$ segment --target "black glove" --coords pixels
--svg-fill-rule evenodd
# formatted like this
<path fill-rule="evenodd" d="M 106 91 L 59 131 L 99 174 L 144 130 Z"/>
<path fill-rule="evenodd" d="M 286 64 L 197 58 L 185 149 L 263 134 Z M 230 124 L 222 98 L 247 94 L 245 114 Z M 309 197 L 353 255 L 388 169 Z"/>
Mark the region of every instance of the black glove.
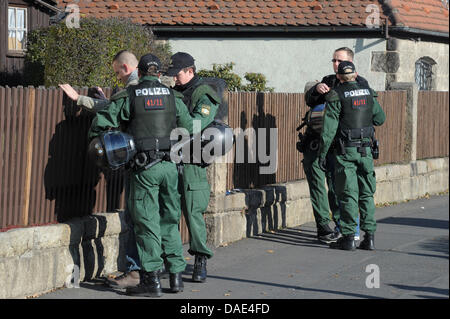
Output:
<path fill-rule="evenodd" d="M 326 158 L 319 158 L 318 164 L 320 169 L 324 171 L 325 173 L 327 169 L 326 168 Z"/>
<path fill-rule="evenodd" d="M 107 99 L 103 92 L 97 88 L 96 89 L 96 93 L 94 95 L 95 98 L 103 100 L 107 100 Z"/>

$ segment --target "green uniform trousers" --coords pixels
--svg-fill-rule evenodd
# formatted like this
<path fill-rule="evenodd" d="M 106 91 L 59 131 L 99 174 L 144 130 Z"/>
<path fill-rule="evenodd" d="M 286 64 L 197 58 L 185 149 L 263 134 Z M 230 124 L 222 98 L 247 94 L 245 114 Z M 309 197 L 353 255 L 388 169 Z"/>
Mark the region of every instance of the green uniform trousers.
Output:
<path fill-rule="evenodd" d="M 335 155 L 335 186 L 337 195 L 341 205 L 340 218 L 342 235 L 350 235 L 356 232 L 358 214 L 360 214 L 360 228 L 364 231 L 373 234 L 376 230 L 375 209 L 375 205 L 373 196 L 376 190 L 376 180 L 372 156 L 370 147 L 365 148 L 367 155 L 363 156 L 358 152 L 356 147 L 346 147 L 346 155 Z"/>
<path fill-rule="evenodd" d="M 189 233 L 189 247 L 188 252 L 192 255 L 200 254 L 205 255 L 209 258 L 213 257 L 213 252 L 207 247 L 206 243 L 207 237 L 206 226 L 203 215 L 209 203 L 210 195 L 210 186 L 207 180 L 206 168 L 191 164 L 184 164 L 182 179 L 182 187 L 183 209 Z"/>
<path fill-rule="evenodd" d="M 132 172 L 130 175 L 130 193 L 128 205 L 134 225 L 137 247 L 142 269 L 148 272 L 154 271 L 162 268 L 163 262 L 163 257 L 166 259 L 169 273 L 176 273 L 185 271 L 186 263 L 183 257 L 183 251 L 179 227 L 179 222 L 181 217 L 180 196 L 178 190 L 178 172 L 175 164 L 167 161 L 163 161 L 140 173 Z"/>
<path fill-rule="evenodd" d="M 318 228 L 328 225 L 331 221 L 330 214 L 330 209 L 331 209 L 333 220 L 338 226 L 340 217 L 339 204 L 335 193 L 333 179 L 333 172 L 331 167 L 325 173 L 319 166 L 317 150 L 313 151 L 307 147 L 304 153 L 302 162 L 309 188 L 310 198 L 313 210 L 313 214 Z M 328 187 L 328 193 L 325 185 L 325 179 Z"/>

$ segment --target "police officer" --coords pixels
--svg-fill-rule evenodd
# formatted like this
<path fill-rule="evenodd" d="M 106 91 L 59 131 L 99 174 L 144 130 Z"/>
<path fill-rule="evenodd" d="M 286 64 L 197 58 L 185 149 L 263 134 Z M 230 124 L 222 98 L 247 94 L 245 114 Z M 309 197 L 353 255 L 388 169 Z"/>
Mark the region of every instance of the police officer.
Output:
<path fill-rule="evenodd" d="M 336 241 L 340 236 L 340 230 L 338 226 L 336 233 L 330 226 L 330 208 L 332 213 L 333 219 L 336 225 L 339 225 L 339 203 L 335 194 L 333 177 L 334 165 L 331 153 L 326 157 L 326 164 L 327 170 L 323 173 L 318 164 L 318 148 L 320 136 L 320 132 L 307 128 L 306 132 L 305 147 L 303 154 L 304 159 L 302 161 L 310 192 L 310 197 L 317 228 L 317 236 L 320 241 L 328 244 Z M 334 74 L 326 76 L 318 83 L 309 89 L 305 94 L 305 100 L 307 105 L 312 108 L 325 103 L 325 96 L 330 90 L 340 86 L 341 83 L 336 75 L 339 63 L 343 61 L 353 61 L 354 53 L 350 48 L 342 47 L 334 51 L 332 61 Z M 356 81 L 361 84 L 367 86 L 368 84 L 364 78 L 358 75 Z M 324 183 L 325 178 L 328 186 L 328 193 Z M 359 228 L 357 233 L 359 236 Z"/>
<path fill-rule="evenodd" d="M 188 253 L 195 256 L 194 267 L 192 277 L 193 282 L 205 282 L 207 275 L 207 271 L 206 266 L 207 260 L 213 256 L 213 252 L 208 248 L 206 243 L 207 237 L 206 227 L 203 215 L 208 205 L 210 196 L 210 187 L 207 178 L 206 168 L 200 166 L 193 163 L 184 164 L 182 176 L 182 199 L 186 221 L 190 236 Z M 194 121 L 196 120 L 200 121 L 202 131 L 206 127 L 213 121 L 219 106 L 221 100 L 211 86 L 204 84 L 201 78 L 196 74 L 196 70 L 194 58 L 190 54 L 183 52 L 178 52 L 171 57 L 171 63 L 165 75 L 174 77 L 175 83 L 174 89 L 183 94 L 183 101 L 186 105 Z"/>
<path fill-rule="evenodd" d="M 341 81 L 341 85 L 325 94 L 326 104 L 319 151 L 319 165 L 325 171 L 326 156 L 333 140 L 337 145 L 332 152 L 335 160 L 335 181 L 336 193 L 340 202 L 340 223 L 343 236 L 334 243 L 329 244 L 331 248 L 347 250 L 355 250 L 354 236 L 356 229 L 358 213 L 360 214 L 360 227 L 366 233 L 359 247 L 360 249 L 374 250 L 374 234 L 376 229 L 374 195 L 376 188 L 376 181 L 371 148 L 374 137 L 374 126 L 382 125 L 385 120 L 385 114 L 376 99 L 377 95 L 369 86 L 356 82 L 357 75 L 354 63 L 347 61 L 339 63 L 337 77 Z"/>
<path fill-rule="evenodd" d="M 157 163 L 147 169 L 133 170 L 130 174 L 130 194 L 128 200 L 128 205 L 134 225 L 136 239 L 139 256 L 141 262 L 140 281 L 137 286 L 127 288 L 127 294 L 141 296 L 158 297 L 162 295 L 159 272 L 163 264 L 162 255 L 166 260 L 170 277 L 170 288 L 172 292 L 183 291 L 183 284 L 181 274 L 185 269 L 186 263 L 184 259 L 180 234 L 178 228 L 181 215 L 180 198 L 178 191 L 178 173 L 175 163 L 170 161 L 169 151 L 171 147 L 170 134 L 177 125 L 182 126 L 192 133 L 192 120 L 184 104 L 177 93 L 160 83 L 158 79 L 160 67 L 160 60 L 150 53 L 141 58 L 138 65 L 139 75 L 139 84 L 116 94 L 107 108 L 98 112 L 93 121 L 89 134 L 90 139 L 111 128 L 126 127 L 126 132 L 133 136 L 138 155 L 140 166 L 146 166 L 152 163 Z"/>

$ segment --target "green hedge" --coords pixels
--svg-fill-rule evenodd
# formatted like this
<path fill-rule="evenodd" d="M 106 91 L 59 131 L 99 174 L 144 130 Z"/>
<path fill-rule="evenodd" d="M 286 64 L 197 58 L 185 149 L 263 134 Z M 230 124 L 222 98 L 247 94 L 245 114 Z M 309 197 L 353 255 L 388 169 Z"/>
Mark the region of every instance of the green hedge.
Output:
<path fill-rule="evenodd" d="M 112 59 L 118 51 L 126 49 L 134 53 L 138 59 L 144 54 L 152 53 L 158 56 L 166 66 L 170 58 L 170 47 L 166 45 L 156 44 L 153 33 L 147 28 L 139 24 L 134 23 L 127 19 L 111 18 L 106 19 L 82 18 L 80 22 L 80 28 L 68 28 L 64 22 L 45 28 L 32 31 L 28 36 L 28 43 L 25 67 L 25 75 L 30 85 L 56 86 L 61 83 L 68 83 L 75 86 L 93 86 L 112 87 L 119 84 L 112 69 Z"/>
<path fill-rule="evenodd" d="M 207 70 L 203 69 L 198 71 L 198 74 L 203 77 L 216 77 L 225 80 L 228 86 L 228 91 L 251 91 L 268 92 L 272 92 L 275 90 L 271 87 L 266 87 L 267 82 L 266 78 L 263 74 L 259 73 L 245 73 L 245 79 L 250 83 L 243 86 L 240 76 L 232 72 L 234 63 L 232 62 L 221 65 L 222 64 L 213 64 L 213 70 Z"/>

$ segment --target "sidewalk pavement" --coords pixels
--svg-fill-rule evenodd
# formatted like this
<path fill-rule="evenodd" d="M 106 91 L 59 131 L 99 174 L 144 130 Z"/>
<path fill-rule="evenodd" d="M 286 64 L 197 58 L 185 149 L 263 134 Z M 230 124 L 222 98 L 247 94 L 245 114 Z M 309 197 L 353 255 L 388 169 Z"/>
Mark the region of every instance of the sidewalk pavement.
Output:
<path fill-rule="evenodd" d="M 266 302 L 275 299 L 367 299 L 375 298 L 406 299 L 449 298 L 449 195 L 445 194 L 385 207 L 380 207 L 376 209 L 377 229 L 375 240 L 376 251 L 357 250 L 353 252 L 330 249 L 327 245 L 317 242 L 314 222 L 294 228 L 288 228 L 266 233 L 239 241 L 214 250 L 214 257 L 208 261 L 208 279 L 204 284 L 190 281 L 194 259 L 186 253 L 188 246 L 184 247 L 188 265 L 183 275 L 185 288 L 183 293 L 173 294 L 167 291 L 169 286 L 167 275 L 162 281 L 165 294 L 157 300 L 172 299 L 189 299 L 191 303 L 198 299 L 220 299 L 222 303 L 229 300 L 252 299 L 251 303 Z M 79 288 L 65 288 L 40 296 L 40 299 L 157 299 L 129 297 L 121 290 L 115 291 L 108 287 L 100 279 L 92 282 L 81 282 Z"/>

